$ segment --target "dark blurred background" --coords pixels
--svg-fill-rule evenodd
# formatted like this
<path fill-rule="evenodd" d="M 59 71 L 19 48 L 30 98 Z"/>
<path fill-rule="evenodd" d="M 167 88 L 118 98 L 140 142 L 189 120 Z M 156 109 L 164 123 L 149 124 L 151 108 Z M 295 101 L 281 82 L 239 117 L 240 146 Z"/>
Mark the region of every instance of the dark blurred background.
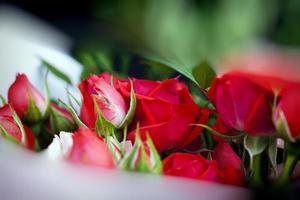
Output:
<path fill-rule="evenodd" d="M 15 5 L 41 18 L 58 27 L 62 30 L 76 39 L 81 39 L 88 34 L 92 35 L 106 28 L 107 25 L 104 17 L 113 17 L 117 18 L 125 4 L 137 4 L 131 7 L 137 7 L 143 4 L 145 5 L 147 1 L 143 0 L 94 0 L 74 1 L 46 0 L 42 1 L 36 0 L 3 0 L 0 2 Z M 267 5 L 266 8 L 275 7 L 275 12 L 273 21 L 263 35 L 265 38 L 277 43 L 295 46 L 300 46 L 300 1 L 296 0 L 261 0 Z M 213 12 L 221 0 L 188 0 L 185 2 L 192 2 L 195 6 L 204 7 Z M 266 9 L 264 15 L 268 16 L 268 12 Z M 103 12 L 102 19 L 98 16 Z M 169 0 L 168 3 L 172 4 L 172 0 Z M 127 10 L 127 12 L 131 12 L 133 10 Z"/>
<path fill-rule="evenodd" d="M 151 72 L 147 72 L 148 68 L 143 67 L 133 68 L 136 76 L 146 76 L 150 78 L 166 78 L 175 72 L 163 67 L 167 65 L 176 69 L 189 77 L 191 73 L 190 69 L 204 62 L 208 62 L 213 65 L 217 65 L 218 61 L 225 56 L 233 52 L 250 47 L 263 44 L 269 44 L 298 49 L 300 45 L 300 0 L 184 0 L 87 0 L 83 1 L 33 0 L 5 0 L 4 3 L 17 6 L 51 24 L 64 32 L 73 39 L 72 55 L 86 66 L 86 72 L 81 77 L 85 77 L 89 72 L 116 71 L 121 74 L 131 74 L 132 66 L 152 66 Z M 101 65 L 100 69 L 93 66 Z"/>

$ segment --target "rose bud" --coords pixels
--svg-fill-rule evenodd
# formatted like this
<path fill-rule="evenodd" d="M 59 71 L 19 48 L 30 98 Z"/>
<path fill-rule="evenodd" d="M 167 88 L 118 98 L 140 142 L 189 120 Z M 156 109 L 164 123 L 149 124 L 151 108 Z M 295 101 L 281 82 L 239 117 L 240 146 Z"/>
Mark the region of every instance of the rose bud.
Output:
<path fill-rule="evenodd" d="M 278 102 L 274 115 L 274 120 L 277 130 L 277 131 L 280 135 L 282 137 L 291 141 L 295 141 L 295 140 L 299 139 L 300 133 L 299 112 L 300 114 L 300 101 L 299 103 L 300 95 L 300 84 L 291 84 L 290 86 L 285 88 L 279 93 Z"/>
<path fill-rule="evenodd" d="M 129 130 L 128 139 L 134 141 L 136 134 L 136 127 L 139 122 L 140 126 L 141 139 L 145 139 L 146 133 L 149 133 L 157 150 L 160 152 L 187 146 L 197 138 L 201 132 L 202 128 L 190 125 L 198 123 L 205 124 L 208 117 L 208 112 L 200 108 L 194 101 L 186 85 L 180 82 L 178 78 L 175 78 L 163 81 L 156 81 L 133 79 L 132 82 L 136 96 L 137 102 L 135 116 Z M 116 85 L 124 96 L 128 99 L 130 95 L 130 82 L 127 80 L 121 80 L 116 83 Z"/>
<path fill-rule="evenodd" d="M 80 128 L 77 132 L 72 133 L 66 133 L 62 132 L 58 138 L 56 135 L 53 141 L 48 148 L 46 152 L 51 158 L 64 158 L 71 162 L 84 164 L 102 167 L 109 168 L 115 168 L 115 163 L 114 158 L 108 147 L 102 138 L 98 137 L 96 133 L 88 129 L 84 128 Z"/>
<path fill-rule="evenodd" d="M 77 127 L 75 122 L 72 116 L 69 111 L 64 108 L 57 105 L 56 103 L 52 103 L 51 106 L 50 115 L 47 128 L 50 130 L 48 131 L 54 134 L 58 133 L 62 131 L 70 132 L 74 131 Z"/>
<path fill-rule="evenodd" d="M 124 156 L 126 153 L 131 152 L 132 148 L 132 144 L 131 141 L 125 141 L 119 142 L 115 137 L 111 136 L 110 136 L 105 139 L 105 140 L 108 146 L 108 147 L 111 151 L 116 161 L 120 161 Z"/>
<path fill-rule="evenodd" d="M 97 113 L 96 106 L 98 106 L 104 116 L 104 118 L 116 127 L 120 127 L 125 118 L 128 108 L 127 104 L 122 96 L 114 86 L 112 82 L 112 77 L 108 73 L 104 73 L 99 75 L 91 75 L 85 80 L 83 80 L 79 86 L 79 88 L 83 97 L 83 101 L 81 109 L 80 116 L 83 121 L 87 126 L 91 128 L 95 128 L 95 124 L 99 113 Z M 95 98 L 97 105 L 94 104 L 94 98 Z"/>
<path fill-rule="evenodd" d="M 44 97 L 40 94 L 40 93 L 29 81 L 25 74 L 18 74 L 15 81 L 10 87 L 8 91 L 8 102 L 14 109 L 17 113 L 20 118 L 25 121 L 29 123 L 35 123 L 41 120 L 46 110 L 47 104 Z"/>
<path fill-rule="evenodd" d="M 215 106 L 220 118 L 225 126 L 236 131 L 245 132 L 251 135 L 269 135 L 275 133 L 274 126 L 272 120 L 272 105 L 274 100 L 274 96 L 271 90 L 268 90 L 245 77 L 235 73 L 228 73 L 214 79 L 208 94 Z"/>
<path fill-rule="evenodd" d="M 31 150 L 35 150 L 35 141 L 34 136 L 28 127 L 24 126 L 17 117 L 17 114 L 13 115 L 14 110 L 13 112 L 11 107 L 7 104 L 0 108 L 0 131 L 1 135 L 5 137 L 7 139 L 15 143 L 20 144 Z M 15 120 L 19 120 L 18 122 Z"/>
<path fill-rule="evenodd" d="M 162 163 L 159 155 L 149 135 L 145 136 L 147 137 L 146 141 L 142 141 L 137 132 L 137 136 L 135 142 L 135 143 L 131 151 L 132 152 L 127 153 L 123 159 L 121 161 L 120 165 L 119 165 L 121 169 L 132 171 L 155 173 L 156 174 L 160 174 L 162 171 Z"/>

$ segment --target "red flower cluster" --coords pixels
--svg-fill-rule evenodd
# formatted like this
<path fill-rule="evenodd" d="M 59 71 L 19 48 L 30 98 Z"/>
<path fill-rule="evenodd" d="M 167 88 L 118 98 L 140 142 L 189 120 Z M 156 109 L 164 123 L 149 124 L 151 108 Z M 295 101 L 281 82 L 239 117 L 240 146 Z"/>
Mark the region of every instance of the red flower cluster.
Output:
<path fill-rule="evenodd" d="M 128 112 L 131 99 L 131 91 L 133 87 L 136 99 L 136 110 L 132 121 L 128 124 L 129 130 L 128 139 L 134 143 L 138 133 L 145 142 L 148 133 L 156 148 L 160 152 L 175 149 L 180 149 L 188 145 L 196 139 L 201 132 L 201 128 L 191 126 L 191 124 L 204 124 L 207 122 L 210 112 L 206 109 L 200 107 L 194 101 L 186 86 L 176 78 L 163 81 L 156 81 L 133 79 L 119 79 L 106 73 L 97 76 L 93 75 L 82 81 L 79 87 L 83 97 L 83 102 L 80 116 L 83 121 L 89 128 L 94 129 L 96 128 L 98 114 L 96 107 L 100 108 L 105 119 L 111 123 L 116 127 L 119 127 Z M 235 153 L 227 143 L 221 143 L 217 146 L 214 154 L 215 160 L 208 160 L 199 155 L 180 153 L 175 153 L 164 159 L 163 164 L 163 170 L 164 174 L 188 177 L 230 184 L 239 185 L 243 184 L 244 174 L 241 168 L 241 160 Z M 122 165 L 129 166 L 133 162 L 136 167 L 138 163 L 143 166 L 140 161 L 134 158 L 142 158 L 141 153 L 137 153 L 138 155 L 126 158 Z M 148 172 L 152 167 L 155 172 L 161 167 L 155 163 L 149 161 L 150 152 L 146 150 L 145 163 L 153 163 L 144 169 Z M 136 152 L 141 152 L 140 146 Z M 138 124 L 138 130 L 136 130 Z"/>
<path fill-rule="evenodd" d="M 106 119 L 116 126 L 120 125 L 127 112 L 130 100 L 131 86 L 132 83 L 137 100 L 136 109 L 133 121 L 129 126 L 129 139 L 134 142 L 137 124 L 139 124 L 141 137 L 145 139 L 145 133 L 149 133 L 158 151 L 163 151 L 185 146 L 194 140 L 200 133 L 202 129 L 190 127 L 190 124 L 197 123 L 205 123 L 208 117 L 208 113 L 205 109 L 201 109 L 194 101 L 187 88 L 183 83 L 179 82 L 178 78 L 170 79 L 162 82 L 158 81 L 143 80 L 133 79 L 132 81 L 128 80 L 120 80 L 105 73 L 98 76 L 92 75 L 86 80 L 82 81 L 79 87 L 83 96 L 83 104 L 81 110 L 81 119 L 91 128 L 95 128 L 95 123 L 97 115 L 93 99 L 94 97 L 98 105 L 102 111 Z"/>
<path fill-rule="evenodd" d="M 31 150 L 44 150 L 50 158 L 67 160 L 71 163 L 92 165 L 97 167 L 112 168 L 117 168 L 130 171 L 145 172 L 190 178 L 240 186 L 244 186 L 246 181 L 251 179 L 261 184 L 266 180 L 260 180 L 263 172 L 267 181 L 273 169 L 277 174 L 277 139 L 282 137 L 285 141 L 285 157 L 283 170 L 279 183 L 286 183 L 300 155 L 299 151 L 300 125 L 298 117 L 300 110 L 300 83 L 287 80 L 287 73 L 281 78 L 271 75 L 250 73 L 238 71 L 230 71 L 215 78 L 208 90 L 207 97 L 207 107 L 202 107 L 197 104 L 186 86 L 178 77 L 160 81 L 155 81 L 140 79 L 121 79 L 108 73 L 90 76 L 79 84 L 82 100 L 79 116 L 72 105 L 68 105 L 63 102 L 58 103 L 43 95 L 32 85 L 24 74 L 18 74 L 15 81 L 10 87 L 8 93 L 8 103 L 1 97 L 3 105 L 0 109 L 0 134 L 4 137 Z M 262 65 L 273 66 L 277 56 L 270 57 L 272 62 L 262 59 Z M 261 161 L 266 155 L 268 159 L 266 164 Z M 243 155 L 243 164 L 241 159 Z"/>
<path fill-rule="evenodd" d="M 8 103 L 0 109 L 0 128 L 3 136 L 31 149 L 38 149 L 42 135 L 47 133 L 46 137 L 54 138 L 48 150 L 53 158 L 63 157 L 73 163 L 81 163 L 100 167 L 111 168 L 119 167 L 126 170 L 157 173 L 187 177 L 235 185 L 244 185 L 244 174 L 241 168 L 241 161 L 228 144 L 221 141 L 216 147 L 212 155 L 213 160 L 209 160 L 197 154 L 180 153 L 184 148 L 199 138 L 202 131 L 201 127 L 192 126 L 192 124 L 206 124 L 211 111 L 196 104 L 186 85 L 175 78 L 162 81 L 156 81 L 133 79 L 119 79 L 107 73 L 92 75 L 80 83 L 79 88 L 83 97 L 80 113 L 80 117 L 74 117 L 73 111 L 62 107 L 46 98 L 30 83 L 25 75 L 18 75 L 8 92 Z M 127 137 L 121 142 L 116 139 L 115 132 L 121 132 L 125 130 L 129 131 Z M 160 156 L 167 151 L 176 151 L 161 162 Z M 240 117 L 231 119 L 229 125 L 239 122 L 245 111 L 241 111 Z M 43 134 L 34 132 L 35 128 L 31 130 L 26 126 L 32 127 L 36 126 L 41 127 Z M 251 128 L 252 120 L 246 126 L 238 125 L 233 127 L 239 130 L 246 127 Z M 100 132 L 104 130 L 102 126 L 108 126 L 106 130 L 110 131 L 108 135 Z M 258 106 L 268 102 L 261 101 Z M 253 96 L 260 95 L 253 92 Z M 73 133 L 61 132 L 68 131 Z"/>
<path fill-rule="evenodd" d="M 271 135 L 282 134 L 281 136 L 287 137 L 291 140 L 295 140 L 299 137 L 300 131 L 299 123 L 297 123 L 297 112 L 300 108 L 300 105 L 297 100 L 300 95 L 300 84 L 273 77 L 241 72 L 231 72 L 216 78 L 213 82 L 208 95 L 214 104 L 222 122 L 226 127 L 234 131 L 246 132 L 247 133 L 254 136 L 259 135 Z M 282 130 L 282 125 L 284 126 Z"/>

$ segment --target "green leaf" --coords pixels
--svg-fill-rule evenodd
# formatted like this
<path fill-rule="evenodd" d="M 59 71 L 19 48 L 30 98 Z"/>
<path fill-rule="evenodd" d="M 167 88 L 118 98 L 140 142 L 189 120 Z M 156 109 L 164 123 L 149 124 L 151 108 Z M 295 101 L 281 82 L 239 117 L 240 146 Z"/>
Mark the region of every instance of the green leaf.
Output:
<path fill-rule="evenodd" d="M 199 85 L 201 87 L 206 89 L 206 88 L 210 87 L 212 81 L 216 75 L 216 73 L 208 62 L 202 62 L 202 63 L 198 65 L 194 68 L 193 67 L 192 73 L 194 78 Z"/>
<path fill-rule="evenodd" d="M 51 106 L 51 100 L 50 95 L 51 97 L 48 83 L 48 75 L 49 71 L 47 69 L 47 71 L 44 78 L 44 87 L 46 102 L 46 108 L 43 114 L 43 118 L 46 119 L 48 118 L 50 112 Z"/>
<path fill-rule="evenodd" d="M 51 64 L 44 60 L 42 60 L 42 64 L 44 65 L 41 65 L 45 67 L 57 77 L 66 82 L 67 84 L 72 85 L 72 81 L 71 80 L 65 73 L 61 71 L 57 68 L 55 67 Z"/>
<path fill-rule="evenodd" d="M 75 100 L 75 102 L 79 107 L 81 105 L 80 101 L 77 99 L 76 98 L 69 90 L 67 87 L 66 89 L 68 96 L 67 95 L 68 99 L 68 100 L 70 104 L 72 107 L 75 107 L 71 105 L 72 104 L 72 100 L 71 100 L 72 98 L 74 102 Z"/>
<path fill-rule="evenodd" d="M 186 77 L 192 81 L 196 84 L 198 85 L 198 83 L 195 79 L 193 75 L 192 70 L 193 68 L 189 66 L 183 64 L 173 63 L 175 62 L 165 60 L 160 58 L 156 56 L 151 56 L 146 54 L 145 57 L 148 59 L 169 67 L 173 69 Z"/>
<path fill-rule="evenodd" d="M 253 157 L 262 153 L 267 147 L 269 143 L 269 138 L 266 136 L 258 136 L 254 137 L 249 135 L 246 135 L 244 138 L 244 146 L 247 151 L 248 151 L 250 158 L 250 167 L 252 170 L 253 164 Z"/>
<path fill-rule="evenodd" d="M 272 168 L 274 170 L 276 177 L 278 173 L 277 168 L 277 139 L 275 137 L 271 137 L 269 138 L 268 151 L 268 155 Z"/>
<path fill-rule="evenodd" d="M 134 117 L 136 109 L 136 98 L 132 82 L 130 79 L 131 86 L 130 105 L 127 113 L 120 125 L 116 128 L 123 128 L 128 125 L 130 124 Z"/>

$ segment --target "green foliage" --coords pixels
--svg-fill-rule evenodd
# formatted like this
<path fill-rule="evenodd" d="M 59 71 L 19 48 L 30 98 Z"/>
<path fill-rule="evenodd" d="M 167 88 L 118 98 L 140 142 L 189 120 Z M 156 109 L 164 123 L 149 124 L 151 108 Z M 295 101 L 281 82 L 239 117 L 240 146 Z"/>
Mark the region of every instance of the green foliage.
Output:
<path fill-rule="evenodd" d="M 265 136 L 259 136 L 255 137 L 248 135 L 247 134 L 244 138 L 244 146 L 247 151 L 248 151 L 250 158 L 250 167 L 252 170 L 253 164 L 253 158 L 256 156 L 260 155 L 267 147 L 269 143 L 269 138 Z"/>
<path fill-rule="evenodd" d="M 131 1 L 120 0 L 117 7 L 109 3 L 94 8 L 96 15 L 102 19 L 112 21 L 119 26 L 114 29 L 114 33 L 110 35 L 113 41 L 121 41 L 122 44 L 131 44 L 126 47 L 130 49 L 134 52 L 147 58 L 151 61 L 157 62 L 170 67 L 187 77 L 196 83 L 200 83 L 207 87 L 212 75 L 211 71 L 203 70 L 204 75 L 199 75 L 199 69 L 196 70 L 197 77 L 194 77 L 193 70 L 206 61 L 212 64 L 218 63 L 219 59 L 223 56 L 241 48 L 253 41 L 266 31 L 268 25 L 272 20 L 276 6 L 274 1 L 270 0 L 265 1 L 257 0 L 225 0 L 203 1 L 179 0 L 129 0 Z M 208 65 L 202 65 L 204 68 Z"/>
<path fill-rule="evenodd" d="M 278 174 L 277 169 L 277 139 L 274 137 L 270 137 L 269 140 L 268 149 L 267 153 L 268 153 L 269 160 L 273 170 L 274 170 L 276 176 Z"/>
<path fill-rule="evenodd" d="M 72 82 L 70 78 L 63 72 L 59 70 L 59 69 L 48 62 L 44 60 L 42 60 L 42 66 L 44 66 L 48 70 L 54 74 L 54 75 L 67 83 L 67 84 L 72 85 Z"/>
<path fill-rule="evenodd" d="M 29 124 L 33 124 L 38 122 L 42 120 L 42 114 L 35 102 L 31 94 L 29 93 L 28 92 L 29 98 L 29 104 L 27 109 L 24 113 L 24 117 L 25 121 Z"/>
<path fill-rule="evenodd" d="M 133 86 L 132 81 L 131 82 L 130 80 L 131 86 L 130 103 L 129 108 L 125 117 L 118 128 L 124 128 L 124 127 L 129 125 L 133 119 L 135 114 L 136 108 L 136 97 Z"/>
<path fill-rule="evenodd" d="M 195 80 L 199 85 L 201 87 L 206 89 L 206 88 L 210 87 L 211 84 L 213 80 L 216 75 L 216 73 L 213 69 L 207 62 L 204 62 L 200 64 L 193 69 L 192 74 Z"/>

